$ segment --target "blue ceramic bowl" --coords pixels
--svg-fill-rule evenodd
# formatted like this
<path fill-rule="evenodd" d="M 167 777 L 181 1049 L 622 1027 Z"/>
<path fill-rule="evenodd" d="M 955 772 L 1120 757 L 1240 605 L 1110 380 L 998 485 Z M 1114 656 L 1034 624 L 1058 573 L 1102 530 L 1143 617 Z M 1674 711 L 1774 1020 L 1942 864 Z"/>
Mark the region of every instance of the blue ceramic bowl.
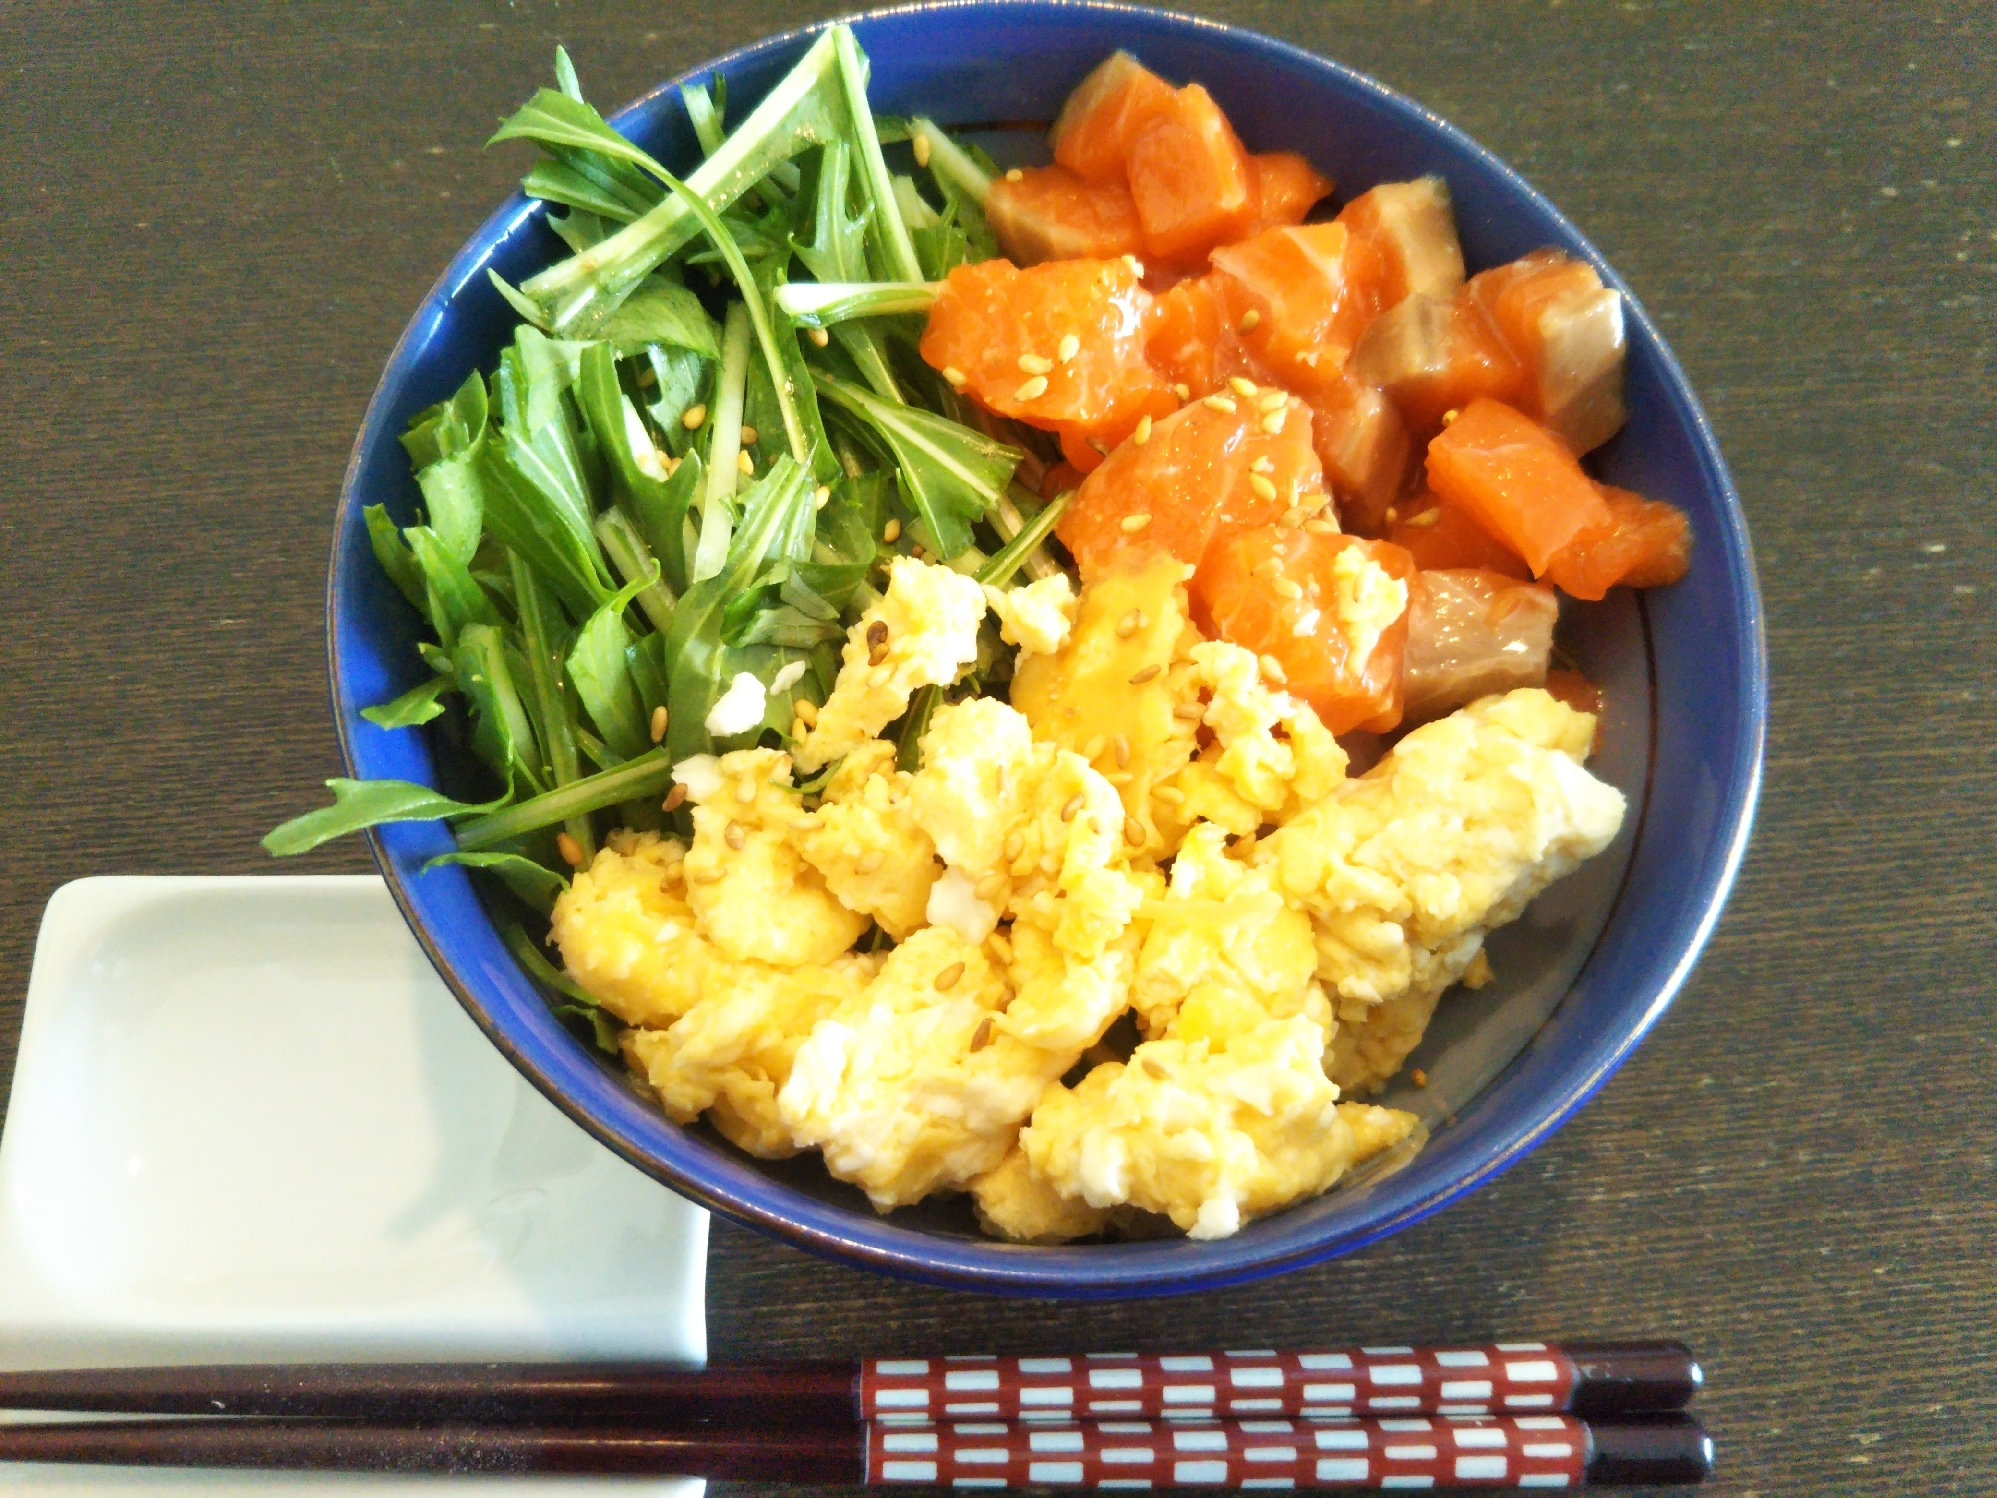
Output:
<path fill-rule="evenodd" d="M 421 864 L 453 843 L 442 824 L 400 824 L 375 835 L 376 856 L 393 893 L 438 970 L 491 1040 L 567 1114 L 631 1163 L 713 1210 L 831 1257 L 930 1282 L 1040 1296 L 1112 1297 L 1207 1288 L 1279 1272 L 1359 1248 L 1420 1219 L 1519 1161 L 1599 1088 L 1665 1010 L 1712 929 L 1747 841 L 1762 761 L 1766 696 L 1762 619 L 1746 527 L 1709 425 L 1653 322 L 1629 300 L 1628 428 L 1598 457 L 1604 477 L 1686 508 L 1697 536 L 1690 575 L 1675 586 L 1582 615 L 1574 625 L 1586 664 L 1608 686 L 1614 755 L 1606 770 L 1632 797 L 1621 850 L 1573 879 L 1562 919 L 1529 915 L 1493 989 L 1457 1003 L 1485 1029 L 1456 1043 L 1479 1062 L 1460 1077 L 1449 1120 L 1431 1103 L 1433 1138 L 1404 1168 L 1252 1224 L 1219 1243 L 1162 1240 L 1030 1249 L 980 1237 L 960 1202 L 881 1217 L 809 1156 L 775 1165 L 749 1159 L 707 1131 L 678 1128 L 563 1028 L 508 954 L 468 877 L 455 867 L 419 875 Z M 1588 260 L 1628 295 L 1594 247 L 1519 175 L 1431 112 L 1346 68 L 1265 37 L 1182 16 L 1102 5 L 1013 0 L 881 12 L 854 23 L 872 63 L 871 100 L 881 112 L 928 112 L 946 123 L 1047 121 L 1085 71 L 1116 47 L 1128 48 L 1166 77 L 1204 82 L 1255 150 L 1302 150 L 1346 192 L 1434 171 L 1447 177 L 1473 270 L 1552 244 Z M 381 731 L 358 714 L 418 680 L 417 621 L 372 560 L 361 509 L 379 501 L 407 524 L 418 496 L 397 438 L 412 412 L 449 394 L 472 368 L 490 368 L 515 319 L 487 282 L 488 266 L 517 284 L 560 251 L 537 206 L 515 194 L 458 254 L 405 331 L 373 396 L 346 475 L 330 577 L 331 687 L 351 774 L 450 784 L 449 749 L 420 731 Z M 698 154 L 672 84 L 662 85 L 615 117 L 619 127 L 666 162 L 688 170 Z M 739 108 L 771 87 L 810 41 L 801 31 L 768 39 L 716 61 Z M 1019 160 L 1045 151 L 1042 136 L 1021 130 L 981 138 Z M 1507 986 L 1539 987 L 1540 999 L 1507 1001 Z"/>

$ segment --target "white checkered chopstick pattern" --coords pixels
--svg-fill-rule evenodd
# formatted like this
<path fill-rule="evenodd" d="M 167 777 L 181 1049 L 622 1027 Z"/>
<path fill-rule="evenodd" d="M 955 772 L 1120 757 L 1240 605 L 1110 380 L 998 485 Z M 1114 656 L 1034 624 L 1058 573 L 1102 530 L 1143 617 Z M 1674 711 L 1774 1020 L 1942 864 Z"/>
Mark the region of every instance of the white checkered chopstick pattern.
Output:
<path fill-rule="evenodd" d="M 863 1365 L 859 1389 L 863 1418 L 882 1420 L 1004 1419 L 1029 1421 L 1155 1417 L 1174 1419 L 1292 1415 L 1327 1417 L 1410 1414 L 1555 1413 L 1567 1408 L 1578 1380 L 1575 1364 L 1565 1353 L 1542 1342 L 1520 1342 L 1455 1348 L 1367 1347 L 1321 1352 L 1245 1351 L 1182 1355 L 1108 1354 L 1068 1357 L 966 1357 L 870 1360 Z"/>
<path fill-rule="evenodd" d="M 920 1484 L 962 1488 L 1065 1486 L 1101 1489 L 1138 1489 L 1208 1486 L 1244 1489 L 1501 1487 L 1531 1490 L 1569 1490 L 1583 1487 L 1589 1455 L 1588 1428 L 1574 1416 L 1423 1416 L 1369 1420 L 1295 1419 L 1172 1421 L 874 1423 L 868 1429 L 865 1480 L 871 1485 Z"/>

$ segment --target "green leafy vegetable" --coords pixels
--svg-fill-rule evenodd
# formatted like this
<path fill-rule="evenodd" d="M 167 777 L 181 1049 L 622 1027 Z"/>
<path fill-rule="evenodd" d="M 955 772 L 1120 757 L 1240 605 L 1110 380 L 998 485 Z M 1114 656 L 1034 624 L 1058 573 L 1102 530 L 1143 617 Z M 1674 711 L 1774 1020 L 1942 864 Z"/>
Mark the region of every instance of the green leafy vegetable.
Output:
<path fill-rule="evenodd" d="M 841 86 L 837 36 L 842 27 L 825 32 L 734 133 L 689 176 L 687 186 L 711 211 L 726 208 L 778 164 L 809 148 L 830 143 L 848 126 L 847 98 Z M 661 263 L 697 234 L 701 226 L 691 213 L 688 194 L 675 194 L 588 251 L 564 261 L 525 282 L 519 292 L 542 327 L 587 336 Z"/>
<path fill-rule="evenodd" d="M 544 917 L 551 912 L 555 901 L 569 886 L 568 880 L 544 865 L 518 854 L 503 852 L 460 852 L 437 855 L 422 866 L 424 872 L 436 867 L 455 864 L 487 870 L 503 880 L 507 887 L 528 906 Z"/>
<path fill-rule="evenodd" d="M 510 791 L 485 804 L 464 804 L 422 785 L 394 780 L 359 781 L 336 777 L 325 782 L 335 797 L 333 806 L 320 808 L 285 822 L 265 836 L 261 845 L 273 856 L 289 856 L 304 853 L 332 839 L 386 823 L 481 814 L 496 811 L 510 799 Z"/>
<path fill-rule="evenodd" d="M 361 716 L 369 722 L 386 729 L 394 729 L 419 725 L 440 716 L 445 709 L 439 698 L 442 693 L 453 688 L 453 678 L 439 675 L 433 677 L 386 703 L 362 709 Z"/>
<path fill-rule="evenodd" d="M 646 797 L 662 795 L 671 778 L 671 762 L 662 749 L 654 749 L 637 758 L 513 805 L 495 802 L 497 808 L 458 827 L 459 848 L 466 851 L 489 848 L 561 822 L 567 818 Z M 464 808 L 484 812 L 488 808 Z"/>
<path fill-rule="evenodd" d="M 971 523 L 983 516 L 1002 495 L 1022 455 L 1018 450 L 932 412 L 891 402 L 830 376 L 817 374 L 819 391 L 866 424 L 892 454 L 899 470 L 900 490 L 924 529 L 923 544 L 946 560 L 961 553 L 971 544 Z"/>

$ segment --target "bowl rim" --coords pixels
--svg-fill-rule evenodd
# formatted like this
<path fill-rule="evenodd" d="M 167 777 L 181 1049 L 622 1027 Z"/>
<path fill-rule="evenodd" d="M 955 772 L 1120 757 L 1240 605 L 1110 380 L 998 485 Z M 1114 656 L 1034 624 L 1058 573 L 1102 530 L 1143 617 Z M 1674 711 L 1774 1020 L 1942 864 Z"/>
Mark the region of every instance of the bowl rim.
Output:
<path fill-rule="evenodd" d="M 921 0 L 843 14 L 761 37 L 656 84 L 606 117 L 617 128 L 680 85 L 796 46 L 835 24 L 968 12 L 1121 16 L 1192 32 L 1229 48 L 1328 74 L 1390 113 L 1410 119 L 1544 213 L 1580 246 L 1653 346 L 1664 390 L 1677 407 L 1706 485 L 1717 495 L 1722 544 L 1740 596 L 1738 730 L 1727 754 L 1734 791 L 1717 817 L 1696 918 L 1675 960 L 1627 1030 L 1542 1099 L 1531 1120 L 1457 1176 L 1396 1207 L 1312 1239 L 1250 1247 L 1238 1239 L 1203 1244 L 1204 1255 L 1146 1260 L 1119 1255 L 1117 1244 L 1088 1246 L 1078 1268 L 1074 1252 L 938 1236 L 822 1202 L 808 1215 L 853 1219 L 844 1230 L 801 1221 L 769 1203 L 727 1194 L 624 1139 L 571 1096 L 505 1032 L 420 919 L 413 894 L 376 828 L 365 834 L 378 870 L 421 948 L 463 1008 L 511 1064 L 592 1137 L 661 1184 L 728 1218 L 826 1258 L 937 1286 L 1032 1297 L 1115 1298 L 1185 1293 L 1247 1282 L 1354 1252 L 1419 1222 L 1504 1173 L 1552 1135 L 1609 1080 L 1670 1006 L 1708 942 L 1737 877 L 1752 830 L 1764 769 L 1768 703 L 1765 621 L 1752 543 L 1743 511 L 1711 424 L 1675 354 L 1644 307 L 1590 239 L 1516 169 L 1436 112 L 1346 64 L 1246 27 L 1123 0 Z M 353 726 L 341 709 L 338 599 L 351 559 L 343 541 L 365 456 L 381 440 L 391 386 L 411 362 L 418 333 L 480 273 L 492 249 L 543 208 L 516 188 L 455 252 L 399 334 L 368 402 L 342 477 L 327 584 L 328 692 L 343 761 L 349 774 L 359 774 Z M 1619 888 L 1595 945 L 1614 922 L 1624 892 Z M 1490 1091 L 1524 1058 L 1521 1052 L 1481 1090 Z M 1568 987 L 1579 983 L 1594 955 L 1592 948 Z M 1638 594 L 1648 654 L 1649 614 Z M 1641 816 L 1631 850 L 1632 868 L 1641 840 Z M 882 1240 L 912 1238 L 920 1248 Z"/>

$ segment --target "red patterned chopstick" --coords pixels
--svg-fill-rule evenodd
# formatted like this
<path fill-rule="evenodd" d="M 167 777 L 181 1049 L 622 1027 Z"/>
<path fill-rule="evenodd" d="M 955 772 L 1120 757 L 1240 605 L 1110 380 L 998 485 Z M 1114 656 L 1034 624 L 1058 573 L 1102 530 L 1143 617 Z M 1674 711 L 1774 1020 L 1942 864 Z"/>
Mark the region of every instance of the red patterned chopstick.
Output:
<path fill-rule="evenodd" d="M 1201 1486 L 1388 1489 L 1437 1486 L 1567 1490 L 1588 1486 L 1693 1483 L 1711 1469 L 1711 1442 L 1695 1419 L 1678 1412 L 1594 1422 L 1571 1416 L 1441 1416 L 1372 1420 L 1115 1421 L 1078 1423 L 958 1422 L 936 1425 L 870 1423 L 860 1428 L 648 1430 L 634 1427 L 398 1425 L 288 1418 L 234 1418 L 0 1424 L 0 1461 L 494 1474 L 561 1473 L 670 1475 L 774 1481 L 998 1488 L 1030 1485 L 1101 1489 Z"/>
<path fill-rule="evenodd" d="M 867 1418 L 1113 1419 L 1130 1416 L 1199 1417 L 1286 1415 L 1314 1416 L 1592 1412 L 1683 1408 L 1701 1384 L 1701 1373 L 1689 1350 L 1676 1343 L 1549 1345 L 1536 1341 L 1447 1348 L 1376 1346 L 1314 1352 L 1241 1351 L 1177 1355 L 1099 1354 L 1077 1357 L 961 1357 L 867 1361 L 859 1378 L 860 1413 Z"/>
<path fill-rule="evenodd" d="M 1519 1341 L 1452 1348 L 1368 1347 L 1319 1351 L 1053 1357 L 954 1357 L 688 1369 L 655 1364 L 546 1364 L 234 1365 L 0 1373 L 0 1408 L 126 1413 L 342 1417 L 382 1421 L 419 1420 L 682 1423 L 708 1419 L 848 1425 L 865 1419 L 1042 1420 L 1513 1413 L 1598 1415 L 1683 1408 L 1700 1386 L 1702 1374 L 1689 1349 L 1675 1342 L 1552 1345 Z"/>

